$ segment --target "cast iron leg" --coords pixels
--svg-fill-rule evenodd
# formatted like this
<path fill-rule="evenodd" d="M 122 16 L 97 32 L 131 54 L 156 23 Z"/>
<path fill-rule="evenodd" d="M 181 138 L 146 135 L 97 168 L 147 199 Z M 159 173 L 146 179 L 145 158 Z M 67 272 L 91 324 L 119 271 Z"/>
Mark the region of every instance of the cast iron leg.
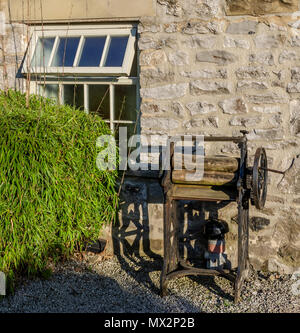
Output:
<path fill-rule="evenodd" d="M 164 209 L 164 229 L 163 234 L 164 250 L 163 267 L 161 275 L 160 283 L 161 287 L 161 295 L 162 297 L 167 295 L 167 281 L 166 277 L 169 271 L 170 261 L 171 257 L 170 259 L 171 244 L 169 234 L 170 234 L 171 220 L 171 199 L 167 196 L 165 196 Z"/>
<path fill-rule="evenodd" d="M 239 205 L 238 222 L 239 223 L 238 230 L 238 268 L 236 280 L 235 285 L 235 302 L 236 304 L 239 300 L 244 280 L 247 278 L 249 269 L 249 255 L 248 251 L 249 243 L 249 207 L 248 203 Z"/>

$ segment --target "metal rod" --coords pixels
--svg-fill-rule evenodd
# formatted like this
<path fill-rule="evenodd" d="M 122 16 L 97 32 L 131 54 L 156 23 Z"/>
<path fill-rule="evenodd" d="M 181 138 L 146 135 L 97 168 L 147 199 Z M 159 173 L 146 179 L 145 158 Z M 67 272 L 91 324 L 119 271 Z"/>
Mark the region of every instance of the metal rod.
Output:
<path fill-rule="evenodd" d="M 231 142 L 238 143 L 245 142 L 246 138 L 244 136 L 242 137 L 225 137 L 207 136 L 202 136 L 205 142 Z M 180 136 L 182 135 L 176 136 L 175 134 L 174 139 L 178 141 L 180 140 L 182 141 L 186 140 L 187 141 L 195 141 L 195 140 L 197 136 L 193 135 L 189 136 L 190 135 L 184 136 Z M 198 135 L 198 137 L 201 137 L 201 135 Z"/>
<path fill-rule="evenodd" d="M 259 169 L 266 170 L 270 172 L 281 174 L 285 174 L 285 172 L 280 171 L 272 169 L 261 167 L 259 167 Z"/>

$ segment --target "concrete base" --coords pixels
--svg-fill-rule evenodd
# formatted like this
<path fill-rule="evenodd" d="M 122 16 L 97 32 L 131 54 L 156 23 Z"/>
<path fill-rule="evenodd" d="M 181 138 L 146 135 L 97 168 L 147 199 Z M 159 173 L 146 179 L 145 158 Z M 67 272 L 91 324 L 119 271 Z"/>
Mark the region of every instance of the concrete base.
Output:
<path fill-rule="evenodd" d="M 5 296 L 6 294 L 6 275 L 2 272 L 0 270 L 0 296 Z"/>

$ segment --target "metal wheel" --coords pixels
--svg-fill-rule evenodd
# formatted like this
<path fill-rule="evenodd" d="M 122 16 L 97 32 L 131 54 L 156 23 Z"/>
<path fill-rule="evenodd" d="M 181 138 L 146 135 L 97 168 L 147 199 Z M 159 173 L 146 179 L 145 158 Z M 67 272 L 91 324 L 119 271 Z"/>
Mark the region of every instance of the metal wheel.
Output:
<path fill-rule="evenodd" d="M 254 204 L 257 209 L 263 209 L 265 205 L 267 193 L 268 170 L 267 159 L 266 153 L 264 148 L 257 148 L 255 155 L 254 162 L 252 174 L 252 192 Z"/>

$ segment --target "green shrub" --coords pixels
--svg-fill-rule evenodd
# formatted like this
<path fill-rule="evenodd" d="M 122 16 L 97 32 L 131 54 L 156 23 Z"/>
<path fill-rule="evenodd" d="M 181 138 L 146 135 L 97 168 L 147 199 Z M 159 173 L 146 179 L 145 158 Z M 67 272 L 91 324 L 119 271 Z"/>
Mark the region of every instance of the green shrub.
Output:
<path fill-rule="evenodd" d="M 117 171 L 99 171 L 96 166 L 96 157 L 100 150 L 96 146 L 97 137 L 110 133 L 108 126 L 100 117 L 86 114 L 68 106 L 58 106 L 51 100 L 31 95 L 28 109 L 26 105 L 26 99 L 24 94 L 10 90 L 7 94 L 0 93 L 0 269 L 12 278 L 16 272 L 31 275 L 37 274 L 45 269 L 48 258 L 57 259 L 68 256 L 76 250 L 81 250 L 84 242 L 96 240 L 102 227 L 114 217 L 118 200 L 115 186 Z"/>

